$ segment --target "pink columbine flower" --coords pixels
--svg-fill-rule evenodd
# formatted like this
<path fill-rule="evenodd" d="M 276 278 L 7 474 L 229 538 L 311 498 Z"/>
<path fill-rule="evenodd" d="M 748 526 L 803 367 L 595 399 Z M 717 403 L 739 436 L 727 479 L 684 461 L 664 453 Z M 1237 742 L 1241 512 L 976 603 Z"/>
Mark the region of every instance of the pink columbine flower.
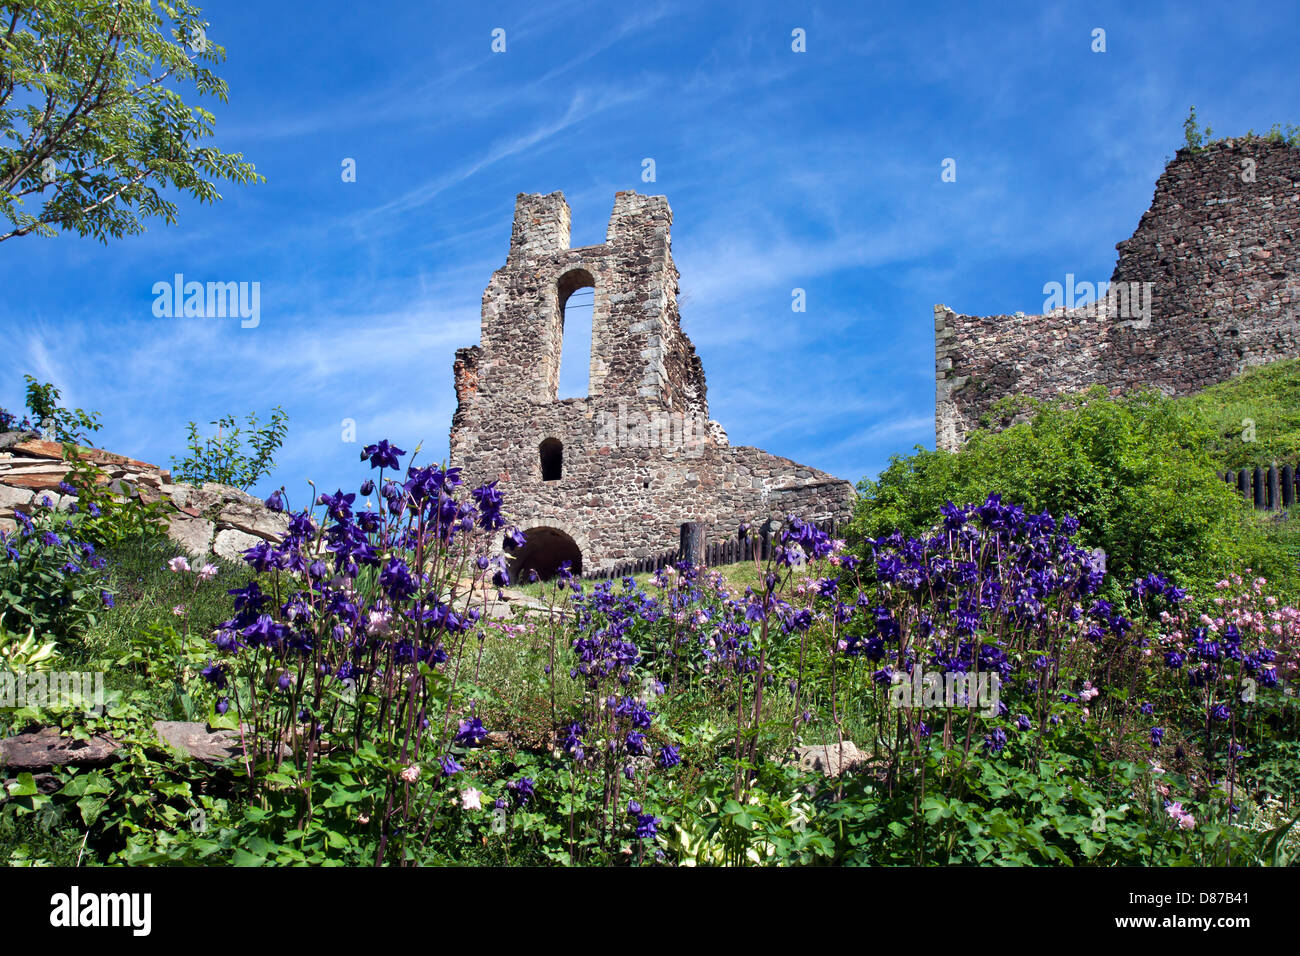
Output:
<path fill-rule="evenodd" d="M 1184 810 L 1180 802 L 1173 802 L 1166 808 L 1166 812 L 1176 823 L 1179 828 L 1186 830 L 1194 828 L 1196 824 L 1195 818 Z"/>
<path fill-rule="evenodd" d="M 185 556 L 178 556 L 169 560 L 168 565 L 171 571 L 176 573 L 183 572 L 187 572 L 191 570 L 188 560 Z"/>
<path fill-rule="evenodd" d="M 476 789 L 471 787 L 460 792 L 460 798 L 462 809 L 467 810 L 480 810 L 482 792 Z"/>
<path fill-rule="evenodd" d="M 418 779 L 420 775 L 420 769 L 418 765 L 413 764 L 400 772 L 401 779 L 408 783 L 415 783 Z"/>
<path fill-rule="evenodd" d="M 205 582 L 212 579 L 218 574 L 218 567 L 210 563 L 203 566 L 198 573 L 198 580 Z"/>

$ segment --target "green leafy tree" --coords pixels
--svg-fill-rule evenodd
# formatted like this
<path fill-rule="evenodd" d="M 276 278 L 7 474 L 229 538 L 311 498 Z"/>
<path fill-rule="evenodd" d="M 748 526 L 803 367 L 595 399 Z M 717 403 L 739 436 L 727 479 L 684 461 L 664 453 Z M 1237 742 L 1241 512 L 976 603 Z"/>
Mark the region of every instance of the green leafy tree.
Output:
<path fill-rule="evenodd" d="M 232 414 L 210 423 L 217 426 L 217 435 L 207 438 L 200 437 L 196 423 L 189 422 L 187 446 L 191 454 L 182 460 L 172 458 L 176 479 L 192 483 L 217 482 L 247 490 L 274 468 L 274 455 L 282 445 L 287 432 L 288 415 L 276 405 L 267 424 L 260 425 L 256 414 L 250 413 L 246 420 L 246 432 L 240 428 Z"/>
<path fill-rule="evenodd" d="M 154 6 L 147 0 L 28 0 L 24 2 L 0 2 L 0 215 L 12 228 L 0 227 L 0 241 L 30 234 L 52 236 L 60 229 L 101 240 L 144 232 L 144 219 L 155 216 L 174 224 L 178 207 L 163 195 L 172 189 L 207 203 L 221 198 L 212 180 L 246 183 L 264 180 L 240 154 L 228 154 L 199 142 L 213 134 L 214 115 L 184 102 L 180 90 L 191 85 L 199 95 L 227 99 L 227 84 L 206 66 L 224 61 L 225 50 L 208 38 L 200 10 L 184 0 Z"/>

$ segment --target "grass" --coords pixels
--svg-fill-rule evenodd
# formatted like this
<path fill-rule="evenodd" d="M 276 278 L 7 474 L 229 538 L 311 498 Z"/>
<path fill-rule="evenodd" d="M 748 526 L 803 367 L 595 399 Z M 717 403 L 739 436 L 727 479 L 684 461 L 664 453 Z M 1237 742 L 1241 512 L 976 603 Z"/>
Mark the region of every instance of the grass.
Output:
<path fill-rule="evenodd" d="M 490 684 L 502 691 L 503 711 L 493 717 L 511 725 L 498 728 L 519 732 L 525 723 L 549 729 L 549 684 L 540 676 L 550 650 L 550 627 L 545 617 L 520 614 L 512 626 L 519 628 L 509 645 L 487 641 L 479 683 Z M 829 704 L 814 695 L 829 686 L 829 675 L 804 674 L 802 696 L 797 705 L 788 682 L 797 675 L 791 666 L 782 669 L 765 694 L 764 712 L 768 744 L 781 751 L 796 744 L 837 743 L 839 734 L 829 722 L 800 725 L 796 737 L 795 722 L 803 713 L 829 712 Z M 696 728 L 706 738 L 712 730 L 723 737 L 735 729 L 731 701 L 724 705 L 701 694 L 686 694 L 673 697 L 670 711 L 665 713 L 667 726 Z M 869 749 L 878 727 L 866 721 L 867 709 L 862 698 L 843 693 L 837 707 L 846 739 L 852 739 L 860 748 Z M 750 561 L 710 568 L 708 573 L 720 575 L 733 598 L 740 598 L 748 588 L 760 589 L 766 571 Z M 865 693 L 874 693 L 869 662 L 855 660 L 844 665 L 839 675 L 840 687 L 862 687 Z M 569 634 L 561 634 L 556 643 L 559 704 L 576 695 L 575 683 L 566 677 Z M 513 589 L 545 603 L 562 596 L 553 581 L 518 585 Z M 659 595 L 654 572 L 631 575 L 637 586 L 653 596 Z M 775 655 L 768 663 L 796 659 L 797 651 L 788 648 L 784 654 Z M 587 593 L 600 582 L 582 581 Z M 614 582 L 615 591 L 622 591 L 621 579 Z"/>
<path fill-rule="evenodd" d="M 28 816 L 14 818 L 0 815 L 0 863 L 9 867 L 40 866 L 74 867 L 94 862 L 93 855 L 82 858 L 83 834 L 75 827 L 67 825 L 53 813 L 39 812 Z"/>
<path fill-rule="evenodd" d="M 763 580 L 763 573 L 752 561 L 710 568 L 710 573 L 720 573 L 728 585 L 739 594 L 743 594 L 745 587 L 752 587 L 757 590 Z M 554 584 L 550 582 L 535 582 L 511 585 L 511 589 L 542 601 L 549 601 L 554 594 Z M 653 571 L 631 575 L 638 586 L 652 593 L 656 591 L 654 583 L 656 575 Z M 583 580 L 584 588 L 589 591 L 600 581 Z"/>
<path fill-rule="evenodd" d="M 173 702 L 162 687 L 139 668 L 119 664 L 134 652 L 159 649 L 142 647 L 147 642 L 163 642 L 158 635 L 168 627 L 182 633 L 185 624 L 174 610 L 182 607 L 188 620 L 189 648 L 201 644 L 220 622 L 234 616 L 233 601 L 226 591 L 246 584 L 253 574 L 246 566 L 215 557 L 208 559 L 219 568 L 216 578 L 199 584 L 194 573 L 173 573 L 166 564 L 181 551 L 175 543 L 163 536 L 135 540 L 103 552 L 110 566 L 108 589 L 115 594 L 115 606 L 99 616 L 95 624 L 82 637 L 80 655 L 105 667 L 105 686 L 108 691 L 144 692 L 156 701 L 162 716 L 177 717 Z M 198 568 L 203 562 L 191 561 L 191 566 Z"/>
<path fill-rule="evenodd" d="M 1233 469 L 1278 463 L 1300 464 L 1300 359 L 1280 361 L 1247 371 L 1232 379 L 1178 400 L 1205 414 L 1216 436 L 1210 450 L 1221 469 Z"/>

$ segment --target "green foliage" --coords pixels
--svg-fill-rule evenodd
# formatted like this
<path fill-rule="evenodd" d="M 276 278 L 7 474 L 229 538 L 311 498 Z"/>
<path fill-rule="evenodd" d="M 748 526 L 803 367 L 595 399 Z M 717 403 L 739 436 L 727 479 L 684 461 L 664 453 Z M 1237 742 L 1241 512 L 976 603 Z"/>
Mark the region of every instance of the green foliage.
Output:
<path fill-rule="evenodd" d="M 1293 146 L 1300 147 L 1300 127 L 1289 124 L 1284 125 L 1276 123 L 1265 133 L 1257 133 L 1253 130 L 1247 132 L 1247 138 L 1257 138 L 1272 143 L 1283 143 Z"/>
<path fill-rule="evenodd" d="M 1287 587 L 1295 586 L 1295 564 L 1271 546 L 1261 521 L 1216 474 L 1212 429 L 1200 408 L 1149 392 L 1112 400 L 1097 389 L 1047 402 L 1005 402 L 996 414 L 1026 408 L 1032 419 L 1000 431 L 976 430 L 958 453 L 920 449 L 910 456 L 895 456 L 878 480 L 861 482 L 854 533 L 875 538 L 897 528 L 912 535 L 929 529 L 946 500 L 961 504 L 983 500 L 993 492 L 1030 510 L 1074 515 L 1081 523 L 1080 543 L 1105 550 L 1110 573 L 1123 587 L 1135 577 L 1153 571 L 1174 575 L 1186 585 L 1216 580 L 1229 570 L 1249 566 Z"/>
<path fill-rule="evenodd" d="M 39 383 L 32 375 L 25 375 L 26 387 L 26 405 L 38 430 L 49 433 L 54 441 L 74 443 L 87 441 L 87 433 L 97 431 L 102 427 L 98 413 L 88 413 L 81 409 L 70 410 L 62 407 L 57 403 L 62 394 L 52 383 Z"/>
<path fill-rule="evenodd" d="M 0 623 L 0 672 L 7 670 L 11 672 L 26 673 L 47 670 L 52 666 L 57 656 L 56 651 L 57 645 L 53 642 L 43 642 L 37 638 L 34 626 L 28 629 L 26 634 L 12 633 Z"/>
<path fill-rule="evenodd" d="M 0 556 L 0 627 L 13 631 L 32 631 L 43 639 L 52 639 L 63 644 L 94 623 L 105 602 L 103 565 L 95 556 L 94 545 L 79 535 L 79 530 L 88 520 L 81 514 L 68 516 L 46 507 L 38 509 L 34 518 L 22 517 L 20 531 L 0 542 L 6 550 Z"/>
<path fill-rule="evenodd" d="M 1195 106 L 1190 106 L 1188 117 L 1184 120 L 1184 132 L 1186 148 L 1194 152 L 1198 152 L 1216 141 L 1211 127 L 1207 125 L 1202 129 L 1198 124 Z M 1300 147 L 1300 127 L 1275 123 L 1266 133 L 1258 133 L 1252 129 L 1246 133 L 1243 139 L 1257 139 L 1272 143 L 1280 143 Z"/>
<path fill-rule="evenodd" d="M 1188 116 L 1184 122 L 1184 131 L 1186 147 L 1194 151 L 1198 151 L 1213 140 L 1212 130 L 1208 125 L 1202 130 L 1199 126 L 1197 119 L 1195 105 L 1190 107 Z"/>
<path fill-rule="evenodd" d="M 60 229 L 101 240 L 144 232 L 144 220 L 153 216 L 174 224 L 178 205 L 166 196 L 174 191 L 208 203 L 220 199 L 213 179 L 244 183 L 264 181 L 243 158 L 199 143 L 213 134 L 214 115 L 182 98 L 185 89 L 226 102 L 228 86 L 208 67 L 224 61 L 225 49 L 208 39 L 200 10 L 185 0 L 155 7 L 147 0 L 87 4 L 78 0 L 39 0 L 0 5 L 0 214 L 13 226 L 0 241 L 32 233 L 49 237 Z M 24 205 L 34 199 L 41 206 L 29 212 Z"/>
<path fill-rule="evenodd" d="M 1159 793 L 1153 791 L 1149 772 L 1130 762 L 1099 763 L 1095 758 L 1056 749 L 1047 759 L 983 759 L 961 762 L 959 754 L 938 748 L 925 755 L 923 774 L 920 766 L 890 787 L 866 775 L 855 776 L 840 796 L 823 794 L 824 824 L 836 834 L 836 862 L 847 865 L 917 865 L 1116 866 L 1241 865 L 1255 862 L 1265 841 L 1264 835 L 1235 826 L 1203 821 L 1194 831 L 1180 831 L 1164 811 Z M 1188 781 L 1170 776 L 1172 785 L 1185 787 Z"/>
<path fill-rule="evenodd" d="M 1266 466 L 1270 463 L 1300 465 L 1300 359 L 1289 359 L 1255 368 L 1179 401 L 1202 413 L 1211 432 L 1208 447 L 1217 467 L 1225 470 Z"/>
<path fill-rule="evenodd" d="M 108 582 L 107 561 L 99 551 L 127 540 L 145 540 L 160 535 L 162 503 L 144 504 L 133 498 L 118 498 L 107 489 L 101 470 L 85 459 L 75 445 L 63 445 L 69 471 L 58 492 L 37 494 L 32 515 L 20 511 L 15 517 L 19 527 L 14 533 L 0 536 L 0 628 L 31 633 L 40 642 L 54 641 L 62 650 L 96 625 L 113 592 Z M 53 508 L 56 496 L 64 500 L 62 509 Z"/>
<path fill-rule="evenodd" d="M 1206 721 L 1207 707 L 1236 696 L 1236 677 L 1199 689 L 1144 648 L 1188 632 L 1199 618 L 1190 601 L 1166 619 L 1136 598 L 1135 626 L 1094 645 L 1063 605 L 1036 618 L 982 625 L 978 640 L 1004 648 L 1019 667 L 1044 654 L 1057 666 L 1039 691 L 1011 680 L 1003 716 L 927 711 L 922 736 L 876 675 L 882 661 L 846 649 L 870 636 L 888 609 L 911 635 L 919 612 L 944 614 L 935 593 L 879 583 L 874 562 L 856 566 L 842 559 L 658 575 L 643 588 L 616 583 L 601 601 L 555 581 L 536 589 L 546 609 L 536 616 L 494 620 L 490 593 L 457 597 L 484 612 L 481 620 L 449 639 L 445 664 L 413 668 L 400 696 L 378 681 L 350 688 L 314 680 L 318 665 L 292 673 L 267 653 L 225 657 L 211 639 L 216 624 L 235 615 L 230 591 L 255 577 L 244 565 L 168 569 L 175 545 L 155 534 L 106 548 L 118 603 L 86 629 L 74 652 L 107 675 L 107 713 L 15 714 L 15 721 L 55 722 L 74 738 L 105 732 L 123 744 L 119 760 L 101 769 L 57 769 L 54 783 L 19 774 L 0 796 L 0 858 L 16 865 L 579 865 L 626 866 L 847 865 L 1286 865 L 1300 857 L 1295 781 L 1300 778 L 1300 709 L 1282 686 L 1265 686 L 1228 721 Z M 980 453 L 1048 461 L 1044 475 L 1071 474 L 1100 521 L 1156 500 L 1127 498 L 1103 480 L 1113 459 L 1137 488 L 1150 478 L 1141 462 L 1159 451 L 1183 469 L 1198 467 L 1196 417 L 1179 403 L 1144 395 L 1118 403 L 1100 398 L 1022 407 L 1034 416 Z M 165 750 L 150 728 L 160 716 L 238 728 L 249 749 L 216 767 Z M 594 686 L 567 676 L 580 662 L 574 638 L 614 630 L 637 647 L 640 658 Z M 417 757 L 406 752 L 383 718 L 418 681 L 426 689 L 420 711 L 444 732 Z M 801 770 L 788 758 L 792 744 L 857 740 L 866 760 L 838 778 Z M 635 692 L 652 708 L 642 758 L 610 749 L 624 734 L 609 703 Z M 776 627 L 755 620 L 745 639 L 754 668 L 728 668 L 721 620 L 760 601 Z M 1274 606 L 1251 582 L 1236 581 L 1215 613 L 1253 621 Z M 287 570 L 273 567 L 254 578 L 275 608 L 300 591 Z M 432 566 L 428 588 L 444 595 L 467 567 L 465 559 Z M 1293 680 L 1295 623 L 1288 623 L 1276 644 L 1278 673 Z M 348 597 L 367 607 L 382 593 L 376 569 L 364 569 Z M 481 716 L 493 739 L 474 743 L 450 736 L 461 720 Z M 681 762 L 662 772 L 647 767 L 663 744 L 679 749 Z M 580 719 L 586 760 L 567 752 L 563 733 Z M 296 626 L 317 628 L 318 646 L 333 647 L 333 626 L 309 616 Z M 228 687 L 199 677 L 215 658 L 229 669 Z M 657 821 L 657 834 L 635 833 L 639 813 Z M 1196 816 L 1189 827 L 1170 809 L 1175 800 Z M 871 612 L 839 619 L 835 610 L 859 605 Z M 1160 534 L 1176 537 L 1183 525 L 1154 523 Z M 318 721 L 328 731 L 312 746 L 309 728 Z M 450 776 L 440 772 L 444 755 L 460 765 Z M 1237 744 L 1240 759 L 1225 764 L 1226 747 Z M 779 626 L 806 612 L 807 627 Z M 987 746 L 1000 728 L 1005 747 Z"/>
<path fill-rule="evenodd" d="M 204 439 L 199 436 L 196 423 L 189 422 L 187 446 L 191 454 L 183 460 L 172 458 L 176 479 L 197 484 L 210 481 L 234 486 L 246 490 L 271 471 L 274 466 L 274 455 L 282 445 L 287 432 L 288 415 L 277 405 L 271 412 L 269 423 L 260 427 L 255 412 L 247 416 L 247 434 L 242 433 L 233 415 L 211 422 L 218 430 L 216 436 Z"/>
<path fill-rule="evenodd" d="M 0 812 L 0 865 L 12 867 L 75 867 L 80 861 L 84 835 L 60 813 L 48 806 L 43 811 L 20 814 L 13 812 Z"/>
<path fill-rule="evenodd" d="M 95 463 L 85 458 L 81 449 L 67 443 L 62 450 L 69 469 L 64 483 L 71 487 L 76 498 L 76 515 L 80 516 L 75 522 L 82 537 L 100 548 L 113 547 L 129 541 L 146 540 L 161 536 L 165 530 L 166 514 L 171 505 L 161 500 L 147 503 L 135 495 L 117 495 L 111 489 L 106 475 Z"/>
<path fill-rule="evenodd" d="M 212 697 L 197 676 L 213 651 L 207 639 L 218 623 L 233 616 L 233 604 L 227 590 L 246 584 L 250 576 L 247 568 L 214 558 L 217 575 L 200 583 L 196 575 L 171 572 L 166 563 L 178 552 L 174 541 L 156 535 L 116 545 L 102 552 L 108 563 L 108 588 L 115 594 L 115 606 L 83 634 L 81 642 L 88 657 L 111 663 L 106 672 L 107 689 L 137 695 L 141 704 L 158 717 L 177 720 L 204 719 Z"/>

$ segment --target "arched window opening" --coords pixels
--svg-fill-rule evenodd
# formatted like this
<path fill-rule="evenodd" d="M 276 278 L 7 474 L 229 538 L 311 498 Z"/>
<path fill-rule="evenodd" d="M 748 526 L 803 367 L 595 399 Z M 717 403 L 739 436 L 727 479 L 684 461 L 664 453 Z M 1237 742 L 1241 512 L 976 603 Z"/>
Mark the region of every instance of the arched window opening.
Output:
<path fill-rule="evenodd" d="M 563 468 L 563 445 L 557 438 L 548 438 L 542 442 L 539 448 L 541 476 L 543 481 L 561 480 Z"/>
<path fill-rule="evenodd" d="M 557 398 L 588 397 L 590 385 L 590 368 L 595 288 L 594 278 L 586 270 L 578 269 L 567 273 L 559 279 L 557 290 L 557 300 L 560 311 L 562 330 L 561 356 Z"/>

